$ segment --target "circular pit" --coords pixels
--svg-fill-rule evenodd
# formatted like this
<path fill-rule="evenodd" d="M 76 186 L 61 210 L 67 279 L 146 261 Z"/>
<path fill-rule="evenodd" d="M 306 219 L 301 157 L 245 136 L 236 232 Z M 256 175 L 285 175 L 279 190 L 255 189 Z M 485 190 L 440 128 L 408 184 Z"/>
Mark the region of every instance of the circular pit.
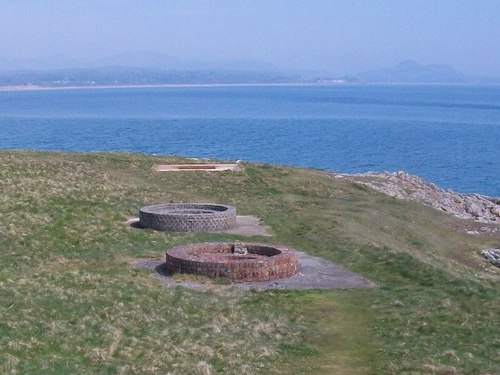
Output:
<path fill-rule="evenodd" d="M 232 206 L 206 203 L 161 203 L 148 205 L 141 207 L 139 211 L 139 223 L 141 227 L 150 228 L 161 231 L 190 232 L 213 232 L 226 230 L 235 226 L 236 222 L 236 208 Z"/>
<path fill-rule="evenodd" d="M 169 273 L 187 273 L 207 276 L 212 278 L 223 277 L 227 278 L 234 282 L 269 281 L 294 275 L 298 270 L 298 257 L 297 252 L 291 249 L 264 244 L 244 243 L 200 243 L 191 244 L 171 249 L 166 252 L 166 268 Z"/>

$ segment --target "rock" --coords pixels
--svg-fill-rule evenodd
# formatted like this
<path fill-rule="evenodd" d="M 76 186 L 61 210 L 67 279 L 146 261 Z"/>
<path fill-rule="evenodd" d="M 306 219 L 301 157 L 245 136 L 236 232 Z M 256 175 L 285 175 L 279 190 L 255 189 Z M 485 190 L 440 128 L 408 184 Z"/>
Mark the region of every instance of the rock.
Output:
<path fill-rule="evenodd" d="M 234 254 L 245 255 L 249 254 L 247 248 L 240 246 L 235 245 L 233 251 Z"/>
<path fill-rule="evenodd" d="M 467 212 L 477 218 L 478 217 L 480 217 L 485 214 L 483 213 L 484 209 L 475 201 L 474 201 L 472 197 L 468 197 L 467 203 L 465 207 L 466 212 Z"/>
<path fill-rule="evenodd" d="M 449 189 L 441 189 L 435 185 L 424 180 L 418 176 L 410 175 L 403 171 L 393 172 L 370 172 L 358 174 L 331 174 L 335 178 L 342 178 L 367 187 L 395 198 L 418 201 L 459 218 L 471 220 L 484 223 L 496 224 L 500 224 L 500 199 L 476 194 L 463 194 L 457 193 Z"/>
<path fill-rule="evenodd" d="M 481 255 L 492 264 L 498 267 L 500 267 L 500 249 L 492 248 L 488 248 L 490 249 L 485 249 L 481 251 Z"/>
<path fill-rule="evenodd" d="M 500 206 L 498 205 L 495 206 L 491 208 L 491 213 L 497 217 L 500 217 Z"/>

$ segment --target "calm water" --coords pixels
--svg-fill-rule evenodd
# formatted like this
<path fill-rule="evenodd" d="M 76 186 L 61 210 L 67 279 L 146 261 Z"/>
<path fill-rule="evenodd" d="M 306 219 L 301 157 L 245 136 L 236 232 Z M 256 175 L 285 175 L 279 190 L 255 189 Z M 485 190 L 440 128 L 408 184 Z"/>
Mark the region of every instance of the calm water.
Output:
<path fill-rule="evenodd" d="M 344 172 L 403 170 L 419 175 L 440 185 L 460 191 L 500 196 L 500 87 L 442 86 L 305 86 L 301 87 L 218 87 L 97 89 L 0 92 L 0 149 L 32 149 L 82 151 L 108 151 L 113 150 L 267 162 L 315 167 Z"/>

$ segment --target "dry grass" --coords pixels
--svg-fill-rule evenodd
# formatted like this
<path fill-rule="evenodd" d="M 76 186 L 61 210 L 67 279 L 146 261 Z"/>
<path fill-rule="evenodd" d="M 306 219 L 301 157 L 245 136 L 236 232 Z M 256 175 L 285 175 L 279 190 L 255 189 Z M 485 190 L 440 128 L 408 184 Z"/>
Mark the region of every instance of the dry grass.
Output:
<path fill-rule="evenodd" d="M 478 249 L 499 244 L 500 238 L 469 236 L 452 231 L 449 217 L 415 203 L 400 202 L 341 181 L 332 180 L 322 172 L 261 165 L 247 165 L 243 172 L 152 173 L 152 164 L 172 162 L 181 163 L 184 159 L 121 154 L 77 154 L 0 152 L 0 374 L 78 373 L 83 374 L 304 374 L 367 374 L 371 373 L 416 374 L 483 374 L 500 372 L 497 361 L 500 349 L 498 273 L 477 256 Z M 131 269 L 129 259 L 141 257 L 161 257 L 165 249 L 182 243 L 239 239 L 238 235 L 161 233 L 148 230 L 131 230 L 122 224 L 126 217 L 136 216 L 139 206 L 150 201 L 211 201 L 237 205 L 239 213 L 258 216 L 273 229 L 274 241 L 332 260 L 375 280 L 381 287 L 375 290 L 246 292 L 214 286 L 203 292 L 165 287 L 147 272 Z"/>

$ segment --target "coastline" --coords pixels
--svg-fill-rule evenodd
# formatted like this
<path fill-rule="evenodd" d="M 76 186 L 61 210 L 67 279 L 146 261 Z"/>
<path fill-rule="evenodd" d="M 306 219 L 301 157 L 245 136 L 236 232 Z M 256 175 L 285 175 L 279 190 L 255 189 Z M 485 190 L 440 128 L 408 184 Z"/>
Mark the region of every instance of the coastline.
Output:
<path fill-rule="evenodd" d="M 32 85 L 22 85 L 0 86 L 0 92 L 29 91 L 62 90 L 121 89 L 148 88 L 199 88 L 222 87 L 308 87 L 306 86 L 323 87 L 354 86 L 459 86 L 474 87 L 478 86 L 499 87 L 500 83 L 494 83 L 480 84 L 472 83 L 420 83 L 416 82 L 412 83 L 380 82 L 344 82 L 316 83 L 285 82 L 283 83 L 207 83 L 171 84 L 158 84 L 136 85 L 131 84 L 125 85 L 89 85 L 85 86 L 81 85 L 69 86 L 54 86 Z"/>
<path fill-rule="evenodd" d="M 431 207 L 461 219 L 469 220 L 481 223 L 498 225 L 500 222 L 500 197 L 489 196 L 475 193 L 460 193 L 456 192 L 451 189 L 444 189 L 418 176 L 409 174 L 403 171 L 396 172 L 370 172 L 349 174 L 345 173 L 334 173 L 329 174 L 334 178 L 347 180 L 375 191 L 397 199 L 415 201 Z M 486 227 L 485 231 L 493 231 Z M 496 228 L 495 232 L 500 229 Z"/>
<path fill-rule="evenodd" d="M 500 232 L 500 196 L 495 196 L 476 193 L 460 193 L 448 188 L 442 188 L 433 183 L 419 176 L 410 174 L 403 171 L 392 172 L 384 171 L 370 171 L 362 173 L 344 173 L 326 170 L 319 170 L 314 168 L 294 165 L 284 165 L 269 163 L 260 163 L 256 161 L 248 161 L 249 164 L 260 165 L 279 166 L 301 170 L 318 171 L 335 180 L 345 180 L 399 200 L 414 201 L 433 208 L 460 219 L 497 226 L 495 228 L 481 227 L 482 232 Z M 76 155 L 95 154 L 108 154 L 112 153 L 148 157 L 177 157 L 190 159 L 189 164 L 197 165 L 210 164 L 214 162 L 219 163 L 218 160 L 204 158 L 172 155 L 152 154 L 132 152 L 114 151 L 80 151 L 44 150 L 0 149 L 0 157 L 5 154 L 44 153 L 61 155 L 72 154 Z M 152 168 L 155 172 L 176 171 L 175 167 L 183 164 L 171 163 L 169 164 L 156 165 Z M 243 168 L 238 163 L 238 169 L 233 169 L 239 171 Z M 233 165 L 231 164 L 219 164 L 223 166 Z"/>
<path fill-rule="evenodd" d="M 201 87 L 199 88 L 222 87 L 290 87 L 313 86 L 323 86 L 344 85 L 344 83 L 325 84 L 319 83 L 236 83 L 204 84 L 161 84 L 139 85 L 109 85 L 75 86 L 48 86 L 26 85 L 0 86 L 0 92 L 5 91 L 31 91 L 54 90 L 70 90 L 93 89 L 121 89 L 144 88 L 194 88 Z"/>
<path fill-rule="evenodd" d="M 499 197 L 497 148 L 498 132 L 495 115 L 497 105 L 494 100 L 486 107 L 481 98 L 491 91 L 469 93 L 465 90 L 438 90 L 425 103 L 391 99 L 394 95 L 406 92 L 421 95 L 426 94 L 426 89 L 382 91 L 388 99 L 378 103 L 380 92 L 362 87 L 302 87 L 273 84 L 258 88 L 266 84 L 241 84 L 256 87 L 238 88 L 236 84 L 224 84 L 227 88 L 177 88 L 188 87 L 222 86 L 222 84 L 200 84 L 170 85 L 143 85 L 62 87 L 26 86 L 4 87 L 11 90 L 55 90 L 59 91 L 13 92 L 2 94 L 1 146 L 6 148 L 57 149 L 69 151 L 99 151 L 114 150 L 163 154 L 180 153 L 191 144 L 189 139 L 202 133 L 210 142 L 188 154 L 225 157 L 266 162 L 273 162 L 345 172 L 363 172 L 367 170 L 405 170 L 422 176 L 438 185 L 464 193 L 476 193 Z M 446 136 L 435 139 L 437 143 L 445 146 L 444 152 L 436 151 L 424 144 L 420 146 L 426 152 L 413 152 L 411 137 L 405 132 L 396 131 L 391 121 L 423 139 L 428 139 L 427 129 Z M 134 137 L 134 132 L 153 119 L 168 119 L 169 127 L 164 127 L 155 121 L 152 130 L 157 137 L 146 135 L 136 138 L 134 144 L 120 144 L 121 139 Z M 469 125 L 476 135 L 467 142 L 471 155 L 460 160 L 447 150 L 458 150 L 451 138 L 461 143 L 459 135 L 469 131 Z M 220 126 L 215 133 L 210 125 L 215 117 L 217 124 L 228 124 L 228 147 L 219 148 Z M 379 154 L 370 151 L 380 142 L 390 145 L 385 134 L 396 134 L 402 142 L 397 145 L 376 149 Z M 335 140 L 340 130 L 349 141 L 335 145 L 338 154 L 328 154 L 329 140 Z M 110 134 L 98 142 L 95 136 L 101 132 L 95 120 L 101 116 Z M 73 122 L 70 117 L 78 118 L 78 134 L 85 134 L 84 142 L 74 138 L 76 127 L 62 127 L 65 122 Z M 273 152 L 259 150 L 260 132 L 270 136 L 264 143 L 272 146 Z M 169 133 L 174 130 L 180 137 L 175 143 L 161 142 L 156 138 L 170 140 Z M 286 129 L 278 122 L 267 117 L 282 120 L 289 117 L 296 117 Z M 122 129 L 114 117 L 135 119 Z M 417 127 L 404 124 L 403 118 L 410 115 L 412 121 L 423 121 Z M 375 131 L 375 139 L 362 138 L 364 129 Z M 307 155 L 288 152 L 289 148 L 311 150 Z M 462 102 L 470 115 L 466 117 L 457 115 Z M 454 103 L 447 102 L 448 94 L 459 95 L 462 99 Z M 153 107 L 148 104 L 152 94 L 163 106 Z M 269 98 L 288 105 L 264 105 Z M 81 108 L 72 102 L 76 99 L 86 101 L 86 108 Z M 436 168 L 435 160 L 447 166 L 445 172 Z M 62 129 L 57 138 L 47 137 L 55 129 Z M 182 96 L 182 104 L 164 98 Z M 434 126 L 432 118 L 442 120 L 444 125 Z M 251 94 L 252 106 L 247 105 L 246 93 Z M 256 125 L 265 117 L 266 129 Z M 337 102 L 341 102 L 342 113 L 336 114 Z M 374 104 L 383 112 L 371 114 Z M 361 145 L 360 151 L 352 149 L 351 144 Z M 348 128 L 344 127 L 345 118 L 351 118 Z M 116 94 L 120 97 L 101 105 Z M 434 161 L 424 155 L 428 152 L 433 155 Z M 151 87 L 134 90 L 125 87 Z M 216 104 L 224 102 L 221 111 Z M 301 126 L 307 122 L 307 133 Z M 363 107 L 363 116 L 356 111 Z M 335 95 L 335 103 L 328 97 Z M 477 165 L 479 169 L 472 169 L 470 165 Z M 186 126 L 196 122 L 197 127 Z M 203 106 L 192 105 L 203 102 Z"/>

